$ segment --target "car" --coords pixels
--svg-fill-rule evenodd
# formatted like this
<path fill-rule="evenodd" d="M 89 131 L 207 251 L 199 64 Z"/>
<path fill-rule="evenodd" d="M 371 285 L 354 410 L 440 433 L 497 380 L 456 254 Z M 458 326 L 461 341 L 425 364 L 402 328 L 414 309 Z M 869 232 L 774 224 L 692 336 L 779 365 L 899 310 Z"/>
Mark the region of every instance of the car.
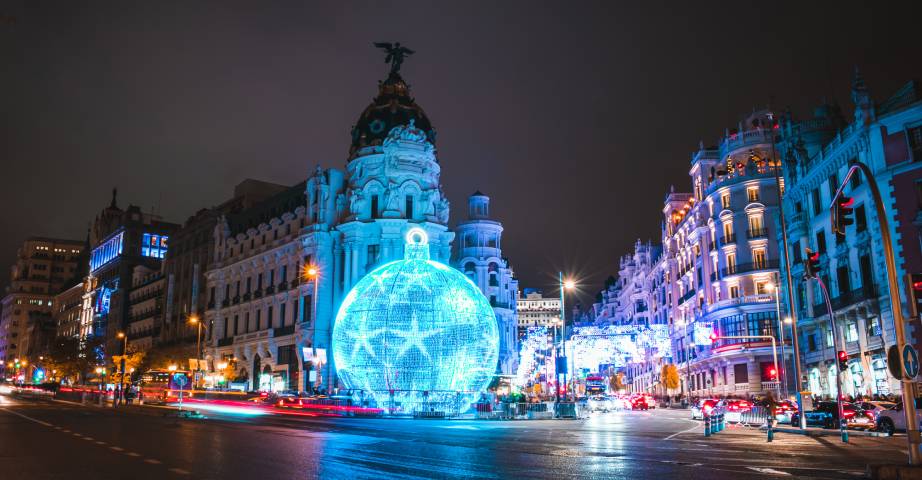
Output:
<path fill-rule="evenodd" d="M 588 409 L 592 412 L 608 412 L 614 409 L 614 405 L 610 399 L 604 396 L 600 395 L 596 395 L 589 398 L 586 403 Z"/>
<path fill-rule="evenodd" d="M 839 424 L 838 406 L 836 402 L 832 401 L 821 401 L 813 411 L 806 412 L 804 416 L 805 417 L 807 426 L 812 426 L 826 428 L 838 428 Z M 874 428 L 875 422 L 872 414 L 851 403 L 843 402 L 843 416 L 846 422 L 846 427 L 850 428 L 869 429 Z M 800 412 L 796 412 L 791 417 L 790 424 L 793 426 L 799 426 L 800 418 Z"/>
<path fill-rule="evenodd" d="M 652 396 L 640 394 L 631 397 L 630 402 L 632 410 L 647 410 L 655 407 L 655 401 Z"/>
<path fill-rule="evenodd" d="M 877 412 L 877 416 L 875 420 L 875 426 L 877 430 L 891 436 L 895 431 L 906 431 L 906 426 L 905 413 L 903 410 L 902 402 L 898 402 L 889 409 Z M 922 429 L 922 399 L 918 398 L 915 400 L 916 406 L 916 413 L 917 419 L 920 423 L 920 429 Z"/>
<path fill-rule="evenodd" d="M 867 412 L 869 411 L 872 412 L 874 417 L 876 418 L 880 412 L 892 409 L 896 404 L 895 402 L 883 401 L 859 401 L 861 402 L 856 402 L 857 406 Z"/>
<path fill-rule="evenodd" d="M 691 407 L 691 418 L 694 420 L 698 420 L 703 419 L 705 415 L 710 415 L 715 408 L 724 406 L 723 400 L 715 399 L 701 399 L 696 404 Z"/>
<path fill-rule="evenodd" d="M 773 414 L 774 418 L 779 422 L 786 423 L 790 422 L 792 416 L 798 411 L 797 403 L 790 400 L 782 400 L 776 404 Z"/>

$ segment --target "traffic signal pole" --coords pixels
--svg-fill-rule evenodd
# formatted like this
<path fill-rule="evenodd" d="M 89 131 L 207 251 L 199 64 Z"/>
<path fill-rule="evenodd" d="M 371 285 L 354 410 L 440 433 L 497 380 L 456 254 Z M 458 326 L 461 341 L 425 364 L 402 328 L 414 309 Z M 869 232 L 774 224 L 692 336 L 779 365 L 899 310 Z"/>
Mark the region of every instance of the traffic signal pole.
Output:
<path fill-rule="evenodd" d="M 844 415 L 843 402 L 843 394 L 841 380 L 842 373 L 841 362 L 836 353 L 836 360 L 837 370 L 836 375 L 837 407 L 839 423 L 842 441 L 848 444 L 848 437 Z M 829 296 L 827 287 L 818 274 L 814 279 L 820 287 L 828 313 L 830 317 L 830 323 L 833 336 L 833 349 L 838 352 L 839 338 L 839 334 Z M 845 352 L 845 344 L 843 338 L 842 347 Z M 803 411 L 801 417 L 805 416 Z"/>
<path fill-rule="evenodd" d="M 837 202 L 852 174 L 860 170 L 865 178 L 873 196 L 880 228 L 886 264 L 891 308 L 894 320 L 897 346 L 901 352 L 906 344 L 905 321 L 901 306 L 894 254 L 888 219 L 877 183 L 869 167 L 865 163 L 854 161 L 852 165 L 832 199 L 831 207 L 835 222 L 837 214 Z M 903 408 L 906 420 L 909 460 L 910 465 L 922 465 L 922 452 L 919 445 L 922 444 L 916 412 L 913 379 L 907 378 L 900 365 Z M 833 224 L 835 230 L 840 226 Z"/>

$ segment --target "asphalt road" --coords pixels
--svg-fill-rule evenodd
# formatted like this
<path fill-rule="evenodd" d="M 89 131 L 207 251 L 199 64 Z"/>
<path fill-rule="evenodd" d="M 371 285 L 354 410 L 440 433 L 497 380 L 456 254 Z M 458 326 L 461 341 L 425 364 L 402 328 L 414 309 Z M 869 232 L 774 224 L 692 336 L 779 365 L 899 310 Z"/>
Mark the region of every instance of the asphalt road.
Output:
<path fill-rule="evenodd" d="M 180 419 L 164 416 L 168 410 L 145 407 L 130 411 L 78 406 L 66 403 L 0 396 L 0 478 L 5 480 L 82 479 L 262 479 L 499 478 L 611 478 L 698 479 L 791 477 L 798 478 L 861 478 L 868 463 L 905 463 L 905 438 L 853 438 L 847 446 L 834 437 L 813 438 L 791 434 L 778 434 L 773 443 L 766 443 L 765 433 L 748 427 L 733 427 L 705 439 L 700 423 L 689 420 L 687 411 L 669 410 L 599 414 L 583 420 L 493 421 L 457 420 L 406 420 L 355 418 L 259 416 L 255 418 L 209 412 L 206 419 Z"/>

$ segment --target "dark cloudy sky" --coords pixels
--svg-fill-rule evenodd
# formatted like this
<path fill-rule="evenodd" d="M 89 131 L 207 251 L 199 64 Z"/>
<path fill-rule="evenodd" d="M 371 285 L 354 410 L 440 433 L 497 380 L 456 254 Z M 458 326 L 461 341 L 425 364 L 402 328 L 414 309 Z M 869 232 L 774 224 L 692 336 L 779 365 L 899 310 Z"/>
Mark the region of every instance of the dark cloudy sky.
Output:
<path fill-rule="evenodd" d="M 315 165 L 344 167 L 351 126 L 374 94 L 387 69 L 371 41 L 400 41 L 418 52 L 404 65 L 404 75 L 438 131 L 443 185 L 453 204 L 452 222 L 462 218 L 467 196 L 477 188 L 493 197 L 493 213 L 505 224 L 504 248 L 524 286 L 547 286 L 560 269 L 577 273 L 587 294 L 593 292 L 637 239 L 658 239 L 662 201 L 670 183 L 687 190 L 689 157 L 700 138 L 710 145 L 743 114 L 771 101 L 804 114 L 822 97 L 835 98 L 850 111 L 848 92 L 853 66 L 859 64 L 875 97 L 881 99 L 909 79 L 922 77 L 922 39 L 917 2 L 726 2 L 554 2 L 238 2 L 226 1 L 88 2 L 0 1 L 0 268 L 6 272 L 22 239 L 30 235 L 83 238 L 87 223 L 109 202 L 110 188 L 118 186 L 122 202 L 158 208 L 167 219 L 180 222 L 199 208 L 227 200 L 236 182 L 249 177 L 291 185 L 305 178 Z"/>

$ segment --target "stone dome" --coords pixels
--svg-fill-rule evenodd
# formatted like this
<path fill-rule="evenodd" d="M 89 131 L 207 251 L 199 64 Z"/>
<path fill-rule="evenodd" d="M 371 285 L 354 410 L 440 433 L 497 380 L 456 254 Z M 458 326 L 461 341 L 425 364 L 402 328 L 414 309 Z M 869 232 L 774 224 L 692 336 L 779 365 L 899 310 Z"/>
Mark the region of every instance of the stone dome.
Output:
<path fill-rule="evenodd" d="M 414 100 L 410 95 L 409 87 L 398 73 L 392 72 L 384 82 L 380 82 L 378 94 L 371 103 L 362 113 L 352 129 L 349 159 L 355 158 L 363 147 L 380 146 L 393 128 L 399 126 L 407 126 L 413 119 L 416 128 L 424 132 L 428 141 L 434 145 L 436 136 L 435 131 L 424 111 Z"/>
<path fill-rule="evenodd" d="M 442 411 L 449 415 L 465 412 L 488 386 L 496 370 L 499 353 L 499 334 L 494 311 L 478 287 L 459 271 L 429 259 L 429 247 L 425 231 L 414 227 L 408 232 L 404 259 L 388 263 L 366 274 L 345 297 L 336 317 L 332 340 L 333 355 L 338 374 L 345 386 L 373 397 L 378 407 L 395 414 L 409 414 L 422 410 Z"/>

